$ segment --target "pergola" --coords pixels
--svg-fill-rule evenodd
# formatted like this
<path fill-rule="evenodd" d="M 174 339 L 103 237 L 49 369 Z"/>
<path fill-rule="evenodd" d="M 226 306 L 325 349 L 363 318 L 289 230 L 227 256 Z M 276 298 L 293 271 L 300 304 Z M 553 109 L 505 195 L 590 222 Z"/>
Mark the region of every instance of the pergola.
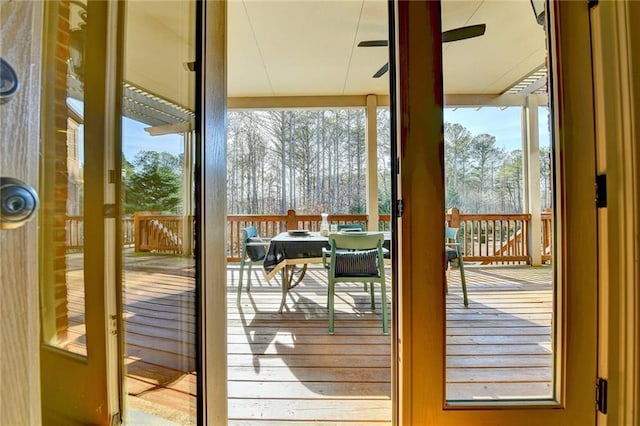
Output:
<path fill-rule="evenodd" d="M 388 14 L 386 0 L 336 1 L 263 1 L 230 1 L 227 5 L 228 18 L 227 47 L 227 107 L 232 109 L 337 108 L 365 108 L 367 113 L 367 210 L 370 224 L 378 224 L 376 148 L 377 133 L 376 108 L 389 105 L 389 73 L 374 79 L 373 74 L 389 59 L 386 47 L 360 48 L 357 43 L 366 40 L 386 40 L 388 36 Z M 453 108 L 522 107 L 522 140 L 525 212 L 531 214 L 530 235 L 539 235 L 541 230 L 538 116 L 538 106 L 548 105 L 545 33 L 539 14 L 544 10 L 542 1 L 521 0 L 497 1 L 454 1 L 442 0 L 442 30 L 484 23 L 487 31 L 480 37 L 443 44 L 443 55 L 445 106 Z M 195 45 L 191 22 L 195 13 L 193 2 L 161 2 L 148 9 L 143 2 L 130 2 L 127 11 L 127 32 L 125 79 L 125 115 L 149 124 L 149 134 L 185 133 L 185 167 L 192 167 L 191 149 L 194 102 L 193 64 Z M 530 238 L 532 265 L 541 264 L 540 238 Z M 167 62 L 166 57 L 185 59 L 182 63 Z M 146 55 L 135 55 L 143 49 Z"/>

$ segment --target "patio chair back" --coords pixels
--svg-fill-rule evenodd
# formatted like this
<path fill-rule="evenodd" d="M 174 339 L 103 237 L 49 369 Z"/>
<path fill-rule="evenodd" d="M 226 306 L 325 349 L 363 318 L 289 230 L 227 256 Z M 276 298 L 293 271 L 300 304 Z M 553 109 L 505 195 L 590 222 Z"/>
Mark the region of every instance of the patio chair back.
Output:
<path fill-rule="evenodd" d="M 375 310 L 375 304 L 374 283 L 379 283 L 381 290 L 382 320 L 383 333 L 388 334 L 386 290 L 384 267 L 384 254 L 383 249 L 384 233 L 366 233 L 364 234 L 329 234 L 330 256 L 328 278 L 329 333 L 334 334 L 334 321 L 335 307 L 334 300 L 336 283 L 349 282 L 360 282 L 369 283 L 372 310 Z"/>

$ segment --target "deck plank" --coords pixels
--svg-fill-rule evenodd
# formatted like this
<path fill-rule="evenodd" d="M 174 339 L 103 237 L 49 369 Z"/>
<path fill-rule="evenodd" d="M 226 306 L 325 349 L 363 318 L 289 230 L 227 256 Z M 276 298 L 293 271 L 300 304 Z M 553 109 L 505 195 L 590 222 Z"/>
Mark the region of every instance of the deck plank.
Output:
<path fill-rule="evenodd" d="M 391 420 L 391 337 L 381 333 L 381 295 L 376 291 L 376 311 L 371 313 L 368 295 L 359 283 L 347 284 L 336 290 L 336 335 L 327 334 L 326 273 L 321 267 L 311 267 L 301 285 L 290 293 L 284 313 L 278 314 L 281 294 L 278 280 L 265 281 L 260 271 L 253 272 L 251 292 L 243 291 L 240 306 L 235 303 L 239 269 L 230 264 L 227 285 L 227 328 L 229 425 L 338 425 L 389 425 Z M 553 310 L 550 268 L 505 267 L 467 267 L 470 307 L 463 307 L 458 274 L 452 272 L 446 303 L 447 396 L 455 400 L 512 399 L 551 395 L 553 364 L 551 329 Z M 192 269 L 183 267 L 174 274 L 169 266 L 156 259 L 143 267 L 133 268 L 125 274 L 125 305 L 127 384 L 131 405 L 185 425 L 195 421 L 195 304 Z M 385 301 L 391 301 L 390 288 Z M 79 311 L 78 328 L 83 318 Z"/>

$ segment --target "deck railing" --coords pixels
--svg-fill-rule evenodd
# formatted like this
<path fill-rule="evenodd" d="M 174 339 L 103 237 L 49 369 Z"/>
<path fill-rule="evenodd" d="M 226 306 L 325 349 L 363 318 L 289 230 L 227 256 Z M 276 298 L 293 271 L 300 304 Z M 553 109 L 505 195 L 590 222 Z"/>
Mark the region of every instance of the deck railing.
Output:
<path fill-rule="evenodd" d="M 481 262 L 483 264 L 520 263 L 531 263 L 529 236 L 531 220 L 531 214 L 460 214 L 457 209 L 453 209 L 445 215 L 446 220 L 449 225 L 460 229 L 459 237 L 463 245 L 463 252 L 465 261 L 474 262 Z M 550 262 L 552 258 L 552 216 L 550 212 L 546 211 L 541 214 L 541 262 Z"/>
<path fill-rule="evenodd" d="M 531 215 L 527 214 L 510 214 L 506 215 L 496 214 L 472 214 L 464 215 L 460 214 L 458 219 L 459 237 L 463 245 L 463 253 L 465 261 L 475 262 L 479 261 L 485 264 L 507 262 L 526 262 L 530 261 L 528 245 L 528 227 Z"/>
<path fill-rule="evenodd" d="M 66 217 L 66 245 L 68 251 L 78 251 L 83 249 L 84 243 L 84 216 L 71 215 Z M 125 215 L 122 219 L 123 245 L 127 247 L 133 246 L 135 242 L 134 217 L 131 215 Z"/>
<path fill-rule="evenodd" d="M 182 242 L 182 235 L 183 217 L 178 215 L 160 215 L 144 213 L 134 213 L 135 252 L 153 252 L 181 254 L 183 249 Z"/>
<path fill-rule="evenodd" d="M 256 226 L 258 233 L 261 237 L 271 238 L 281 232 L 293 229 L 306 229 L 313 232 L 320 230 L 321 214 L 311 214 L 299 215 L 293 210 L 289 210 L 286 215 L 228 215 L 227 218 L 227 261 L 239 261 L 241 245 L 240 240 L 241 230 L 249 226 Z M 328 221 L 332 224 L 361 224 L 364 230 L 368 228 L 368 216 L 365 214 L 335 214 L 328 216 Z M 379 214 L 378 229 L 382 231 L 389 231 L 391 228 L 391 219 L 389 214 Z"/>
<path fill-rule="evenodd" d="M 446 221 L 452 226 L 459 227 L 466 262 L 495 263 L 527 263 L 531 261 L 529 238 L 531 214 L 461 214 L 454 209 L 445 215 Z M 182 234 L 183 216 L 161 215 L 150 213 L 136 213 L 134 217 L 126 216 L 123 221 L 123 241 L 126 246 L 134 246 L 136 251 L 144 251 L 183 254 Z M 259 236 L 270 238 L 281 232 L 292 229 L 307 229 L 318 232 L 322 216 L 318 214 L 298 215 L 293 209 L 286 214 L 280 215 L 227 215 L 227 237 L 226 248 L 228 261 L 239 261 L 241 229 L 250 226 L 257 226 Z M 552 216 L 550 212 L 543 212 L 541 216 L 541 258 L 543 262 L 550 262 L 552 258 Z M 80 250 L 83 245 L 83 216 L 67 216 L 67 245 L 69 250 Z M 366 230 L 368 226 L 368 217 L 364 214 L 338 214 L 329 216 L 329 223 L 344 224 L 360 223 Z M 378 229 L 384 231 L 391 230 L 391 219 L 389 214 L 379 216 Z"/>
<path fill-rule="evenodd" d="M 551 263 L 552 259 L 553 235 L 553 230 L 552 213 L 549 211 L 544 211 L 541 215 L 541 223 L 542 255 L 541 253 L 542 262 L 546 262 Z"/>

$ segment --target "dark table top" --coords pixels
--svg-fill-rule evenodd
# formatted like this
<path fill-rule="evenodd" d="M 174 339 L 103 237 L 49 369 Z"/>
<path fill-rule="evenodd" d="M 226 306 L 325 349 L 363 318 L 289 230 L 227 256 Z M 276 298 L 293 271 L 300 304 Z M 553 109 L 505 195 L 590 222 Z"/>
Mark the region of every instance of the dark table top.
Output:
<path fill-rule="evenodd" d="M 323 236 L 318 232 L 310 232 L 306 235 L 294 236 L 286 232 L 279 234 L 272 239 L 264 261 L 264 268 L 266 272 L 270 272 L 274 270 L 278 264 L 287 259 L 299 259 L 322 258 L 322 248 L 329 248 L 328 237 Z M 388 248 L 391 236 L 391 232 L 384 232 L 385 238 L 385 247 Z"/>

